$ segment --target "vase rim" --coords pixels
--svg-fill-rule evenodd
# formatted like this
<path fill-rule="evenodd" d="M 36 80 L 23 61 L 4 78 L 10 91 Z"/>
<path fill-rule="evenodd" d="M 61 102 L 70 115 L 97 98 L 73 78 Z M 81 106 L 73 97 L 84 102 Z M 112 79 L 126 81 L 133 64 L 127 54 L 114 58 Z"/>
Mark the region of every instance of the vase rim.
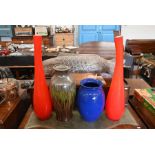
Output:
<path fill-rule="evenodd" d="M 66 71 L 70 70 L 70 67 L 66 65 L 56 65 L 52 67 L 54 68 L 53 69 L 56 71 Z"/>
<path fill-rule="evenodd" d="M 80 86 L 82 86 L 82 87 L 90 89 L 90 88 L 93 89 L 97 89 L 103 86 L 103 84 L 100 80 L 92 78 L 86 78 L 80 81 Z M 85 85 L 87 84 L 90 83 L 96 84 L 96 86 L 89 86 Z"/>

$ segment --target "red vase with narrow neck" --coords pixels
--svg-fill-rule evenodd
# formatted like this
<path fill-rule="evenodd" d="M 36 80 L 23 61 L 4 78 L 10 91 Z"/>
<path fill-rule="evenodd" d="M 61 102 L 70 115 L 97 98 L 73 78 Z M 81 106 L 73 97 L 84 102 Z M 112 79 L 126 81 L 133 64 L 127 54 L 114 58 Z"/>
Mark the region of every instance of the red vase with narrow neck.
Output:
<path fill-rule="evenodd" d="M 123 62 L 123 55 L 124 51 L 123 44 L 123 38 L 122 36 L 118 36 L 114 38 L 115 45 L 116 51 L 116 60 L 113 77 L 112 76 L 112 81 L 110 87 L 107 97 L 106 104 L 106 114 L 108 118 L 115 121 L 120 119 L 122 116 L 124 112 L 125 105 L 124 94 L 124 85 Z"/>
<path fill-rule="evenodd" d="M 43 67 L 42 60 L 42 37 L 40 36 L 35 36 L 33 37 L 34 43 L 34 63 L 35 67 L 34 78 L 34 88 L 33 101 L 33 105 L 36 116 L 41 120 L 45 120 L 49 118 L 51 116 L 52 108 L 52 101 L 48 87 L 46 81 Z"/>

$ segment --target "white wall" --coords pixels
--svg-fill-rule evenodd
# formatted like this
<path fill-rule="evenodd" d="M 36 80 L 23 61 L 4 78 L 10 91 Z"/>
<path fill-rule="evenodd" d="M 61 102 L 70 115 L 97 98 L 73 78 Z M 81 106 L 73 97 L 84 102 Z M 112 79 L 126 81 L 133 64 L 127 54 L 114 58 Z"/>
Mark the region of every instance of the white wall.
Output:
<path fill-rule="evenodd" d="M 125 45 L 126 39 L 155 39 L 155 25 L 124 25 L 122 26 L 121 27 L 121 33 L 123 37 L 124 41 L 124 43 Z"/>
<path fill-rule="evenodd" d="M 79 30 L 79 26 L 78 25 L 74 25 L 74 46 L 80 46 L 78 44 Z"/>

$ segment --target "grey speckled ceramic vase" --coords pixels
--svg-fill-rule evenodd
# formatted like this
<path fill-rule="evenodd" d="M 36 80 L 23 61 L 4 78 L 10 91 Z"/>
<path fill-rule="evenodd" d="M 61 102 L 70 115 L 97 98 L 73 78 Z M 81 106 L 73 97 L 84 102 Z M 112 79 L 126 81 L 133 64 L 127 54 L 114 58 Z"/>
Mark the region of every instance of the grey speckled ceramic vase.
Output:
<path fill-rule="evenodd" d="M 72 112 L 74 105 L 73 107 L 75 100 L 76 90 L 76 86 L 68 72 L 70 68 L 68 66 L 62 65 L 58 65 L 53 67 L 54 71 L 55 69 L 55 73 L 53 77 L 51 78 L 50 87 L 51 96 L 53 97 L 54 105 L 54 110 L 56 113 L 56 117 L 58 121 L 62 121 L 64 122 L 69 121 L 72 117 Z"/>

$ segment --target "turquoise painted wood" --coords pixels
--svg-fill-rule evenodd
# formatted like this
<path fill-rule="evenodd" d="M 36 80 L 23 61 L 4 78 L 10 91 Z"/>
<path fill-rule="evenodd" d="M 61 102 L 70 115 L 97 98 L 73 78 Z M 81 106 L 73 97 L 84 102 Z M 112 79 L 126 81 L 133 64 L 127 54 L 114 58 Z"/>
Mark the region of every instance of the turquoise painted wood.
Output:
<path fill-rule="evenodd" d="M 79 26 L 79 42 L 80 44 L 85 42 L 94 41 L 98 41 L 98 35 L 97 30 L 98 32 L 98 26 L 94 25 L 83 25 Z"/>
<path fill-rule="evenodd" d="M 114 35 L 113 31 L 116 30 L 114 31 L 120 30 L 120 26 L 118 25 L 80 25 L 79 28 L 79 44 L 80 44 L 92 41 L 100 41 L 113 42 L 114 40 Z"/>
<path fill-rule="evenodd" d="M 0 37 L 12 37 L 13 36 L 12 31 L 12 26 L 10 25 L 0 25 Z"/>

